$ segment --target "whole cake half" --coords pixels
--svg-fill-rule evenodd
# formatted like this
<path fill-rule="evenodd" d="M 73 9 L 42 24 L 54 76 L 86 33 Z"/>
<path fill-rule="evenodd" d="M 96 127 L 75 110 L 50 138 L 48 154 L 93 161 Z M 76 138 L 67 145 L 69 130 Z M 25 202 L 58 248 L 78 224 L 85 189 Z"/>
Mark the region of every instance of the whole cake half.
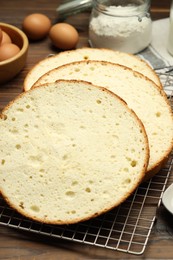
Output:
<path fill-rule="evenodd" d="M 69 224 L 83 221 L 101 214 L 119 205 L 134 191 L 144 178 L 149 158 L 148 139 L 142 123 L 136 115 L 126 104 L 122 99 L 106 89 L 98 87 L 86 82 L 74 81 L 61 81 L 36 88 L 21 95 L 12 102 L 3 110 L 0 121 L 0 130 L 1 134 L 0 143 L 0 190 L 3 197 L 12 207 L 25 216 L 44 223 L 59 224 Z"/>

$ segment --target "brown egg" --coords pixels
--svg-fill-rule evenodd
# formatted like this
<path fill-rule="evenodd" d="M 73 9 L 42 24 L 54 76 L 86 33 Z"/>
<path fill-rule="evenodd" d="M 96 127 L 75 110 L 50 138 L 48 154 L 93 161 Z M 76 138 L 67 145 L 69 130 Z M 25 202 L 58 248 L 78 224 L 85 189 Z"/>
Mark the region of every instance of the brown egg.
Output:
<path fill-rule="evenodd" d="M 0 46 L 0 61 L 3 61 L 11 58 L 15 56 L 20 50 L 20 48 L 16 45 L 12 43 L 6 43 Z"/>
<path fill-rule="evenodd" d="M 78 42 L 79 38 L 78 32 L 77 31 L 74 27 L 69 24 L 65 23 L 59 23 L 54 25 L 53 25 L 51 29 L 50 28 L 49 36 L 54 46 L 60 49 L 65 50 L 71 49 L 75 48 Z"/>
<path fill-rule="evenodd" d="M 2 36 L 1 45 L 7 43 L 11 43 L 12 41 L 9 35 L 4 31 L 2 31 Z"/>
<path fill-rule="evenodd" d="M 2 37 L 2 29 L 0 27 L 0 43 L 1 45 Z"/>
<path fill-rule="evenodd" d="M 45 15 L 38 13 L 34 13 L 34 14 L 27 15 L 23 21 L 22 28 L 23 26 L 23 31 L 25 32 L 29 39 L 34 40 L 38 40 L 42 39 L 47 36 L 49 31 L 51 27 L 51 22 L 49 18 Z"/>

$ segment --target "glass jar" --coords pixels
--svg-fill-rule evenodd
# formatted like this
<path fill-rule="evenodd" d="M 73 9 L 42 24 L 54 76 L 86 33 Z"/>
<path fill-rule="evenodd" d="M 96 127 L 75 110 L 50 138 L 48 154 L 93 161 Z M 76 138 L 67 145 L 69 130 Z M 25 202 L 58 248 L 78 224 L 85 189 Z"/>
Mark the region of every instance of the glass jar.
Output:
<path fill-rule="evenodd" d="M 169 25 L 169 29 L 168 42 L 167 49 L 170 54 L 173 55 L 173 2 L 172 0 L 170 11 Z"/>
<path fill-rule="evenodd" d="M 69 16 L 72 15 L 88 10 L 91 10 L 92 6 L 92 0 L 69 0 L 65 1 L 62 1 L 62 5 L 61 3 L 56 10 L 58 14 L 58 20 L 63 20 Z"/>
<path fill-rule="evenodd" d="M 94 0 L 89 25 L 89 42 L 91 47 L 104 48 L 108 48 L 134 54 L 139 52 L 146 48 L 149 44 L 151 40 L 152 24 L 150 13 L 150 0 Z"/>

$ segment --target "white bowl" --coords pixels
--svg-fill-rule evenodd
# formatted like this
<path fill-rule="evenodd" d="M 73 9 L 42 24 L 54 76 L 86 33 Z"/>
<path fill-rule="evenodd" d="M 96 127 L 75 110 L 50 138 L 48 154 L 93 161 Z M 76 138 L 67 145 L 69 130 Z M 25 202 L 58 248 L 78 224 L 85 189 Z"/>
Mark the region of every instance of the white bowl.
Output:
<path fill-rule="evenodd" d="M 172 214 L 173 214 L 173 184 L 171 184 L 165 191 L 162 198 L 162 202 L 166 209 Z"/>

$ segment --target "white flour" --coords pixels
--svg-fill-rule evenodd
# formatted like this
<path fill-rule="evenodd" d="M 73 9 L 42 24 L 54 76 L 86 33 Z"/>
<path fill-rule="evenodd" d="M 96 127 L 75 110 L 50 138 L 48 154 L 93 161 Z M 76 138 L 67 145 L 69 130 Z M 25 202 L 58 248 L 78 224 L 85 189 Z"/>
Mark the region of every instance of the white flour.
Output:
<path fill-rule="evenodd" d="M 136 53 L 147 47 L 151 40 L 151 19 L 145 16 L 140 20 L 139 20 L 137 16 L 127 16 L 130 10 L 130 15 L 136 15 L 136 11 L 131 7 L 117 7 L 111 6 L 106 9 L 108 15 L 101 13 L 96 17 L 93 17 L 90 22 L 89 31 L 89 36 L 92 47 L 104 48 L 108 48 L 127 52 L 132 53 Z M 108 13 L 110 12 L 113 16 Z"/>

